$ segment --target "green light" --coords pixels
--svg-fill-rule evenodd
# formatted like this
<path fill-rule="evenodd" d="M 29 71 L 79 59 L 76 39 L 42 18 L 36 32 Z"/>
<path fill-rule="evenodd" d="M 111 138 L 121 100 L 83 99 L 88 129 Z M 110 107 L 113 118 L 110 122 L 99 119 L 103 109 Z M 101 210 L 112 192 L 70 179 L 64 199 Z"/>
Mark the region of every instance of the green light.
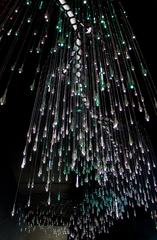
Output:
<path fill-rule="evenodd" d="M 62 193 L 58 192 L 57 199 L 59 202 L 61 199 L 61 194 Z"/>
<path fill-rule="evenodd" d="M 130 89 L 134 89 L 134 85 L 132 84 L 130 84 Z"/>
<path fill-rule="evenodd" d="M 57 31 L 61 33 L 62 31 L 62 20 L 63 19 L 59 18 L 58 23 L 56 27 L 56 29 L 59 30 Z"/>
<path fill-rule="evenodd" d="M 76 113 L 77 111 L 78 113 L 82 111 L 81 107 L 77 107 L 76 109 Z"/>
<path fill-rule="evenodd" d="M 100 87 L 101 91 L 104 91 L 105 88 L 104 75 L 105 74 L 101 66 L 100 69 L 99 77 L 100 83 Z"/>
<path fill-rule="evenodd" d="M 18 37 L 19 36 L 19 32 L 17 32 L 19 31 L 15 32 L 15 36 Z"/>
<path fill-rule="evenodd" d="M 94 98 L 96 106 L 99 107 L 100 105 L 100 100 L 98 94 L 95 96 L 95 100 Z"/>
<path fill-rule="evenodd" d="M 43 7 L 43 1 L 41 1 L 39 6 L 39 10 L 41 10 Z"/>

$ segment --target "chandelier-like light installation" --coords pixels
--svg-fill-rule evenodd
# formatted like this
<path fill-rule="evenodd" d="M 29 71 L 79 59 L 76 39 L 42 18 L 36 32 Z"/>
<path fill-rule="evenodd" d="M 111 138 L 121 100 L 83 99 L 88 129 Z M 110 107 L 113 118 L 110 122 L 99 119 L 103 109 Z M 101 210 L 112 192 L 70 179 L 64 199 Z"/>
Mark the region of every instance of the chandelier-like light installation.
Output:
<path fill-rule="evenodd" d="M 11 7 L 8 13 L 4 12 L 1 17 L 1 33 L 0 38 L 1 52 L 8 48 L 1 66 L 1 75 L 5 74 L 10 67 L 10 74 L 4 93 L 0 99 L 0 104 L 5 105 L 7 92 L 11 82 L 17 71 L 19 75 L 24 74 L 31 58 L 34 60 L 34 73 L 32 68 L 33 81 L 31 85 L 31 90 L 36 89 L 36 97 L 29 128 L 21 166 L 21 177 L 26 165 L 30 170 L 28 184 L 29 194 L 27 206 L 31 207 L 31 198 L 37 177 L 43 181 L 48 197 L 48 206 L 51 205 L 52 190 L 54 181 L 59 183 L 63 180 L 67 181 L 72 172 L 76 174 L 76 187 L 83 186 L 91 188 L 90 182 L 96 182 L 100 188 L 98 192 L 95 187 L 92 193 L 88 193 L 76 211 L 82 211 L 79 219 L 79 213 L 71 222 L 76 222 L 75 227 L 83 216 L 92 222 L 92 214 L 98 218 L 98 229 L 91 227 L 93 234 L 100 229 L 108 229 L 111 223 L 110 219 L 117 219 L 121 217 L 126 205 L 134 206 L 134 201 L 139 205 L 143 205 L 146 209 L 150 208 L 154 219 L 156 214 L 156 185 L 155 170 L 156 164 L 152 154 L 149 142 L 139 127 L 138 117 L 139 111 L 148 123 L 150 119 L 147 103 L 144 98 L 143 93 L 149 98 L 155 111 L 157 107 L 156 97 L 157 93 L 134 34 L 128 20 L 126 13 L 121 4 L 110 0 L 75 0 L 68 4 L 65 0 L 51 1 L 33 1 L 29 0 L 22 2 L 17 0 L 14 4 L 10 3 Z M 58 4 L 57 25 L 53 35 L 51 30 L 52 16 Z M 14 215 L 18 193 L 17 189 L 12 215 Z M 86 233 L 86 224 L 80 224 L 83 230 L 82 234 Z M 109 203 L 107 199 L 112 199 Z"/>

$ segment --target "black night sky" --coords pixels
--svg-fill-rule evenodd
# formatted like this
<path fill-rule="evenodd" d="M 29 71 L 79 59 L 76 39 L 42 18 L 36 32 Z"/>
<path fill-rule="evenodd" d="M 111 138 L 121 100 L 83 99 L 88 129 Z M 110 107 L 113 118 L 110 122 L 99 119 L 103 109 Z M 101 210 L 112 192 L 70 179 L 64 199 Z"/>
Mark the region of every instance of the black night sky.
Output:
<path fill-rule="evenodd" d="M 0 108 L 0 240 L 22 240 L 16 227 L 15 220 L 11 219 L 10 213 L 11 211 L 17 183 L 14 175 L 15 169 L 20 167 L 19 163 L 20 163 L 26 135 L 34 99 L 34 95 L 30 92 L 27 81 L 24 84 L 22 78 L 14 82 L 10 88 L 6 105 Z M 128 14 L 129 19 L 137 38 L 153 79 L 156 85 L 157 67 L 157 24 L 157 0 L 121 0 Z M 130 240 L 157 240 L 157 231 L 155 230 L 155 226 L 148 213 L 145 213 L 143 209 L 137 209 L 137 218 L 132 217 L 123 221 L 116 222 L 114 227 L 111 228 L 110 234 L 103 236 L 98 236 L 98 240 L 104 239 L 107 240 L 114 240 L 118 239 L 123 240 L 125 239 Z M 151 121 L 148 125 L 147 130 L 153 145 L 154 150 L 157 157 L 157 143 L 156 139 L 157 129 L 157 122 L 156 117 L 152 115 Z M 0 0 L 0 11 L 2 11 L 4 1 Z"/>

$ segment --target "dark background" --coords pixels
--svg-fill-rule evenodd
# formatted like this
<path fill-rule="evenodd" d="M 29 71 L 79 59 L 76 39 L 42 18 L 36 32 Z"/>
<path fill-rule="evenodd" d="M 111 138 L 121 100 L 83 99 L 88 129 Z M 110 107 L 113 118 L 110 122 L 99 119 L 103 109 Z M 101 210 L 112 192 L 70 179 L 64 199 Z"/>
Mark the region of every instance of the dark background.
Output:
<path fill-rule="evenodd" d="M 34 95 L 18 81 L 17 87 L 12 87 L 12 91 L 8 97 L 7 105 L 0 109 L 0 240 L 23 240 L 19 233 L 19 229 L 16 225 L 16 220 L 11 218 L 10 214 L 16 188 L 16 181 L 13 170 L 18 164 L 21 159 L 23 150 L 25 143 L 25 139 L 30 118 L 33 104 Z M 156 26 L 157 20 L 157 0 L 121 0 L 128 15 L 129 19 L 142 50 L 146 61 L 155 83 L 156 83 L 157 69 L 157 36 L 156 38 L 157 30 Z M 137 217 L 122 221 L 118 221 L 107 236 L 100 236 L 96 239 L 116 240 L 117 239 L 124 240 L 122 239 L 133 240 L 157 240 L 157 233 L 154 224 L 149 215 L 144 212 L 143 209 L 137 209 Z M 155 152 L 157 147 L 156 140 L 157 129 L 156 118 L 152 116 L 151 120 L 147 128 L 148 133 L 151 139 Z M 0 0 L 0 10 L 2 10 L 5 1 Z"/>

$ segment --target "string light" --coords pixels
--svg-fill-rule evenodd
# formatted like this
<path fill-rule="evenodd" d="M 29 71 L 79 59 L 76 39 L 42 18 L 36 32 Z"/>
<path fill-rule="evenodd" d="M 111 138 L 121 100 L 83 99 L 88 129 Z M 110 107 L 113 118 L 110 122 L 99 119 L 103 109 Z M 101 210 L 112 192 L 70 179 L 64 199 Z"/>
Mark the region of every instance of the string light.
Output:
<path fill-rule="evenodd" d="M 76 0 L 69 6 L 65 0 L 58 0 L 59 12 L 53 40 L 51 34 L 51 23 L 56 1 L 28 1 L 22 2 L 17 0 L 7 15 L 1 15 L 1 41 L 2 51 L 8 47 L 1 69 L 1 76 L 10 68 L 11 73 L 4 92 L 0 99 L 0 106 L 6 103 L 7 92 L 16 71 L 20 75 L 24 74 L 30 55 L 35 55 L 36 60 L 34 66 L 33 80 L 30 87 L 32 91 L 36 88 L 36 97 L 26 141 L 21 168 L 22 173 L 26 166 L 30 169 L 30 173 L 27 185 L 29 194 L 27 208 L 31 208 L 31 198 L 38 178 L 42 181 L 45 187 L 45 193 L 48 198 L 47 205 L 52 206 L 51 195 L 54 182 L 68 181 L 70 174 L 74 173 L 76 177 L 76 188 L 83 186 L 90 189 L 93 182 L 100 187 L 93 189 L 93 192 L 86 191 L 83 202 L 78 205 L 69 221 L 69 226 L 74 229 L 70 233 L 71 238 L 77 239 L 78 234 L 82 231 L 82 236 L 94 237 L 96 232 L 106 232 L 116 219 L 122 218 L 127 206 L 135 207 L 135 203 L 150 210 L 155 220 L 156 187 L 155 169 L 156 165 L 148 139 L 142 132 L 139 126 L 138 117 L 139 112 L 143 116 L 146 122 L 150 121 L 149 110 L 142 91 L 145 88 L 156 113 L 157 102 L 156 97 L 157 93 L 138 44 L 122 5 L 113 1 L 91 0 L 85 1 Z M 16 195 L 12 215 L 14 215 L 18 193 Z M 61 200 L 62 195 L 59 191 L 56 199 Z M 18 52 L 15 58 L 13 53 Z"/>

